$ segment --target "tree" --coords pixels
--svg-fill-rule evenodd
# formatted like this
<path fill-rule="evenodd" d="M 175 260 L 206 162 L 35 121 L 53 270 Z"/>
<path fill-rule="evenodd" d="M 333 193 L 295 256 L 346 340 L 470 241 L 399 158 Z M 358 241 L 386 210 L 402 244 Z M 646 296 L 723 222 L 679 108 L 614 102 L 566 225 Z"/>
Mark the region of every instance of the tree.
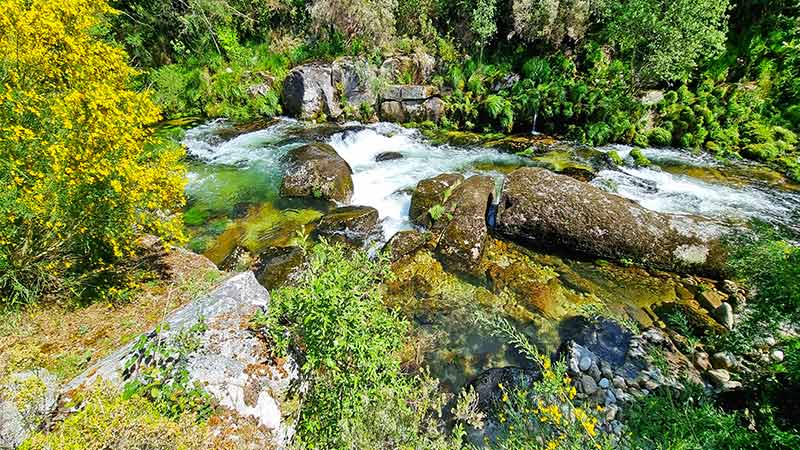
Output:
<path fill-rule="evenodd" d="M 729 0 L 617 0 L 610 4 L 606 11 L 608 37 L 630 61 L 633 71 L 633 85 L 637 86 L 661 82 L 685 81 L 702 60 L 711 58 L 719 54 L 724 48 Z"/>
<path fill-rule="evenodd" d="M 4 187 L 0 193 L 0 305 L 28 300 L 69 287 L 85 287 L 90 277 L 108 272 L 110 266 L 134 254 L 134 238 L 138 233 L 147 232 L 169 237 L 180 237 L 181 217 L 170 213 L 183 205 L 184 170 L 180 148 L 159 146 L 149 127 L 161 118 L 147 91 L 137 93 L 128 88 L 135 71 L 126 64 L 126 53 L 95 36 L 112 10 L 103 0 L 0 0 L 0 183 Z"/>
<path fill-rule="evenodd" d="M 495 19 L 496 11 L 496 0 L 478 0 L 473 16 L 471 26 L 472 30 L 478 37 L 478 45 L 480 48 L 480 59 L 483 60 L 483 51 L 490 39 L 497 33 L 497 27 Z"/>
<path fill-rule="evenodd" d="M 319 34 L 325 34 L 332 31 L 337 32 L 349 40 L 359 38 L 369 45 L 379 46 L 388 43 L 395 34 L 395 21 L 394 14 L 397 7 L 397 0 L 315 0 L 311 6 L 311 11 L 312 28 Z"/>
<path fill-rule="evenodd" d="M 514 29 L 515 33 L 528 42 L 543 40 L 556 47 L 562 46 L 567 38 L 574 43 L 582 40 L 591 23 L 591 18 L 604 4 L 606 0 L 514 0 L 512 6 Z"/>

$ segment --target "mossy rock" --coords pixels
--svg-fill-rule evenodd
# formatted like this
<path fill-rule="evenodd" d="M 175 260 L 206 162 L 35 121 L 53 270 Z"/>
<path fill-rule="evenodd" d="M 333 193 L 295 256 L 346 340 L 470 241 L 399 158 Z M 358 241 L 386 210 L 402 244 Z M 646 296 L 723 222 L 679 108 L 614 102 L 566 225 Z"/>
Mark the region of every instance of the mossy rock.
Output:
<path fill-rule="evenodd" d="M 289 165 L 280 188 L 280 194 L 284 197 L 309 197 L 330 200 L 340 203 L 350 202 L 353 192 L 352 170 L 347 162 L 339 156 L 331 146 L 323 143 L 312 143 L 300 147 L 289 152 L 286 157 Z"/>
<path fill-rule="evenodd" d="M 331 241 L 361 246 L 377 231 L 379 216 L 377 209 L 371 207 L 361 206 L 338 207 L 322 217 L 315 231 L 316 236 L 325 238 Z"/>
<path fill-rule="evenodd" d="M 270 290 L 281 286 L 290 281 L 300 273 L 305 261 L 305 252 L 301 247 L 292 246 L 290 247 L 271 247 L 264 250 L 255 258 L 252 269 L 259 283 L 266 288 Z"/>
<path fill-rule="evenodd" d="M 464 176 L 456 173 L 445 173 L 432 178 L 423 180 L 418 183 L 413 193 L 409 213 L 409 217 L 412 223 L 424 226 L 431 226 L 434 220 L 430 213 L 431 210 L 438 205 L 442 207 L 457 186 L 461 184 L 464 180 Z"/>
<path fill-rule="evenodd" d="M 673 302 L 661 304 L 652 308 L 654 313 L 663 321 L 668 323 L 670 315 L 681 314 L 686 318 L 693 334 L 699 337 L 725 334 L 728 330 L 711 317 L 709 313 L 695 302 L 690 301 L 688 302 Z"/>

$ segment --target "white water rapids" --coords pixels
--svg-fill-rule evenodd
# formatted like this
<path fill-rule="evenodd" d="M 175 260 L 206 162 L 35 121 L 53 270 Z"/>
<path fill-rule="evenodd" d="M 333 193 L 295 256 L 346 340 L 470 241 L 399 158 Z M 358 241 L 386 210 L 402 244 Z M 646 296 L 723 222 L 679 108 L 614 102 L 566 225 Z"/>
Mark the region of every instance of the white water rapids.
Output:
<path fill-rule="evenodd" d="M 355 192 L 351 204 L 375 207 L 380 213 L 386 238 L 391 237 L 397 231 L 411 228 L 407 215 L 412 190 L 420 180 L 445 172 L 478 173 L 493 175 L 500 185 L 503 173 L 498 169 L 531 164 L 530 159 L 487 148 L 432 144 L 419 131 L 385 123 L 366 125 L 350 124 L 342 130 L 314 130 L 324 128 L 286 119 L 282 119 L 267 128 L 229 138 L 223 137 L 230 127 L 223 122 L 216 121 L 187 130 L 184 142 L 190 155 L 212 168 L 217 167 L 263 173 L 264 180 L 271 180 L 273 190 L 284 169 L 281 159 L 288 150 L 315 139 L 329 143 L 352 166 Z M 723 220 L 741 220 L 756 218 L 785 225 L 800 233 L 800 193 L 777 189 L 760 184 L 757 180 L 746 184 L 726 184 L 653 168 L 638 168 L 631 165 L 614 170 L 602 170 L 592 183 L 638 202 L 643 206 L 656 211 L 702 215 Z M 658 166 L 663 164 L 704 167 L 716 167 L 716 162 L 708 156 L 696 156 L 678 150 L 646 149 L 644 153 Z M 191 173 L 188 193 L 221 188 L 211 169 Z M 397 152 L 403 155 L 402 159 L 376 162 L 375 157 L 382 152 Z M 615 150 L 624 158 L 628 158 L 629 147 L 613 146 Z"/>

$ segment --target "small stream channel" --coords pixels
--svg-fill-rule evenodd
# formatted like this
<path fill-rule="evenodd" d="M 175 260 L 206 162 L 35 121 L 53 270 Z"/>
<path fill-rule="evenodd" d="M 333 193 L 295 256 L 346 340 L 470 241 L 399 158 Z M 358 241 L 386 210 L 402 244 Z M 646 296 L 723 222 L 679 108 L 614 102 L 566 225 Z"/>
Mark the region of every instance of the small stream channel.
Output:
<path fill-rule="evenodd" d="M 499 193 L 504 174 L 520 166 L 535 165 L 558 169 L 571 165 L 592 169 L 596 177 L 590 182 L 656 211 L 703 215 L 723 222 L 743 223 L 755 217 L 800 234 L 800 187 L 761 165 L 741 162 L 728 166 L 709 157 L 671 149 L 644 149 L 644 153 L 654 164 L 648 168 L 634 167 L 626 146 L 610 146 L 596 150 L 560 143 L 550 152 L 537 151 L 535 157 L 523 156 L 480 144 L 462 145 L 435 143 L 416 130 L 385 123 L 372 124 L 316 125 L 281 118 L 263 128 L 242 132 L 224 121 L 213 121 L 187 130 L 183 141 L 191 157 L 186 218 L 192 248 L 218 263 L 238 245 L 255 254 L 265 247 L 290 245 L 309 235 L 314 223 L 330 206 L 311 202 L 282 200 L 277 193 L 285 167 L 282 158 L 289 150 L 314 140 L 329 143 L 352 166 L 355 190 L 351 204 L 371 206 L 379 211 L 385 238 L 412 227 L 407 217 L 412 192 L 418 181 L 446 172 L 491 175 L 496 181 Z M 422 255 L 414 263 L 424 279 L 435 279 L 422 295 L 391 299 L 418 324 L 415 331 L 428 346 L 418 349 L 434 374 L 453 390 L 487 368 L 526 364 L 513 350 L 475 325 L 472 318 L 480 313 L 504 315 L 548 351 L 556 350 L 566 318 L 589 311 L 611 311 L 647 325 L 652 319 L 650 306 L 679 298 L 681 278 L 673 275 L 599 261 L 574 260 L 566 256 L 542 254 L 498 241 L 492 245 L 488 257 L 501 267 L 520 267 L 519 277 L 535 279 L 536 292 L 510 296 L 505 292 L 494 292 L 436 269 L 437 262 Z M 613 169 L 597 166 L 595 155 L 613 150 L 632 163 Z M 379 162 L 374 158 L 382 152 L 399 152 L 404 158 Z"/>

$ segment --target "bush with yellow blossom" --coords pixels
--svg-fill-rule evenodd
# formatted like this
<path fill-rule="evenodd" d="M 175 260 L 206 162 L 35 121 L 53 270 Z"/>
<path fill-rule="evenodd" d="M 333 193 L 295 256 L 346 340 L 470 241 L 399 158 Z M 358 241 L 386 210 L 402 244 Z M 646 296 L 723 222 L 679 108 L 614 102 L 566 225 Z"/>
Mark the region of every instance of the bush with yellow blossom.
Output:
<path fill-rule="evenodd" d="M 115 13 L 103 0 L 0 0 L 0 185 L 0 307 L 21 303 L 68 289 L 78 290 L 95 285 L 116 263 L 133 255 L 133 241 L 137 233 L 147 232 L 170 238 L 180 238 L 180 219 L 171 212 L 182 207 L 185 170 L 181 162 L 182 149 L 157 144 L 149 127 L 161 118 L 147 92 L 135 92 L 128 87 L 136 72 L 127 64 L 125 52 L 98 37 L 106 18 Z"/>
<path fill-rule="evenodd" d="M 499 385 L 502 395 L 497 415 L 500 425 L 499 437 L 492 447 L 500 449 L 515 449 L 526 448 L 548 450 L 581 450 L 588 449 L 609 450 L 614 448 L 611 436 L 601 431 L 599 427 L 602 408 L 575 403 L 576 389 L 568 375 L 566 363 L 562 360 L 552 363 L 549 357 L 540 354 L 535 346 L 506 320 L 501 318 L 481 319 L 497 335 L 503 337 L 541 370 L 542 378 L 528 386 L 509 386 Z"/>

